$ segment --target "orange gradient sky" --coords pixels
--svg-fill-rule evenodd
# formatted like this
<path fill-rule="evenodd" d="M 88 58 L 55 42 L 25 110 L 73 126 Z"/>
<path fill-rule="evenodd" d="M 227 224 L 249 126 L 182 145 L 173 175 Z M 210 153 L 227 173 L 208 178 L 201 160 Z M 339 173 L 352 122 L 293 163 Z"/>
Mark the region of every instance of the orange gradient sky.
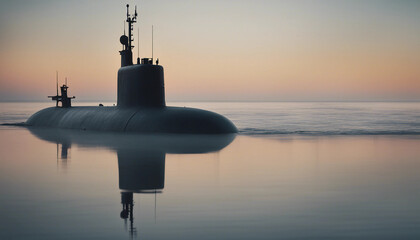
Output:
<path fill-rule="evenodd" d="M 420 1 L 412 1 L 239 1 L 160 1 L 128 1 L 131 6 L 138 5 L 139 21 L 135 26 L 134 56 L 137 57 L 137 27 L 140 28 L 140 57 L 151 57 L 151 24 L 155 28 L 154 57 L 158 57 L 165 70 L 166 101 L 385 101 L 420 100 Z M 77 100 L 116 101 L 116 79 L 121 60 L 118 51 L 122 49 L 118 39 L 122 35 L 127 1 L 40 1 L 0 1 L 0 101 L 30 100 L 49 101 L 45 96 L 55 94 L 55 70 L 59 71 L 61 83 L 68 76 L 71 95 L 76 95 Z"/>

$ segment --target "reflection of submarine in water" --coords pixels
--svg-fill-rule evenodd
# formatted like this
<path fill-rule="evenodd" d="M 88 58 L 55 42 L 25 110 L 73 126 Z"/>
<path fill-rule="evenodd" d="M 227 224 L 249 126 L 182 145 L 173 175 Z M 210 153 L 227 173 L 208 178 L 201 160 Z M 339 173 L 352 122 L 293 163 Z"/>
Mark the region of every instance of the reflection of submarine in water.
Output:
<path fill-rule="evenodd" d="M 119 187 L 121 191 L 121 199 L 122 209 L 120 216 L 124 221 L 127 227 L 127 218 L 130 223 L 128 231 L 129 231 L 131 237 L 136 236 L 137 232 L 134 226 L 134 219 L 133 215 L 134 207 L 134 203 L 133 193 L 142 194 L 155 194 L 155 220 L 156 218 L 156 194 L 161 194 L 164 187 L 165 173 L 165 152 L 159 151 L 152 151 L 129 149 L 122 150 L 117 150 L 118 159 L 119 181 Z"/>
<path fill-rule="evenodd" d="M 134 209 L 134 203 L 133 193 L 142 194 L 155 194 L 155 220 L 156 218 L 156 194 L 161 194 L 164 187 L 165 173 L 165 152 L 155 150 L 153 151 L 130 149 L 123 149 L 121 150 L 117 150 L 118 160 L 119 182 L 119 187 L 121 191 L 121 199 L 122 209 L 120 216 L 124 221 L 126 228 L 127 226 L 127 218 L 129 221 L 129 232 L 131 237 L 136 236 L 137 232 L 136 228 L 134 226 L 134 219 L 133 215 Z"/>
<path fill-rule="evenodd" d="M 71 98 L 67 96 L 67 84 L 61 87 L 61 95 L 52 96 L 52 99 L 61 102 L 61 107 L 53 107 L 44 109 L 34 114 L 26 121 L 25 125 L 31 126 L 85 130 L 116 131 L 150 133 L 178 133 L 201 134 L 215 134 L 236 133 L 237 129 L 233 123 L 222 115 L 199 109 L 176 107 L 167 107 L 165 101 L 163 66 L 153 64 L 153 58 L 137 58 L 137 64 L 133 64 L 132 55 L 132 30 L 137 18 L 137 10 L 133 16 L 129 14 L 127 5 L 128 36 L 124 35 L 119 39 L 123 46 L 121 53 L 121 67 L 118 72 L 117 107 L 71 107 Z"/>
<path fill-rule="evenodd" d="M 116 151 L 118 158 L 119 186 L 121 193 L 121 199 L 122 209 L 120 216 L 126 224 L 129 219 L 129 232 L 131 237 L 136 236 L 136 229 L 134 226 L 134 203 L 133 193 L 140 194 L 155 194 L 155 215 L 156 213 L 156 194 L 162 193 L 165 183 L 165 161 L 166 153 L 178 154 L 203 153 L 219 151 L 231 143 L 235 137 L 235 134 L 200 135 L 193 135 L 183 134 L 179 135 L 173 134 L 166 135 L 162 134 L 151 134 L 147 135 L 98 132 L 90 132 L 55 129 L 29 128 L 30 133 L 43 140 L 61 145 L 62 149 L 62 158 L 67 157 L 67 148 L 75 145 L 86 148 L 93 148 L 102 147 Z"/>

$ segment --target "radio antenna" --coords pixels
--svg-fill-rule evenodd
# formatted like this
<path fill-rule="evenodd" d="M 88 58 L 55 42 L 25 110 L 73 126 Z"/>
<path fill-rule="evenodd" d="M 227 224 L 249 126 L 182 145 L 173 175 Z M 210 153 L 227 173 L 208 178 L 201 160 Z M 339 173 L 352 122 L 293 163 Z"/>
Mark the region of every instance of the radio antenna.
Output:
<path fill-rule="evenodd" d="M 58 71 L 56 71 L 56 91 L 58 97 Z"/>
<path fill-rule="evenodd" d="M 65 84 L 67 87 L 67 77 L 65 77 Z"/>
<path fill-rule="evenodd" d="M 139 59 L 139 45 L 140 47 L 139 42 L 139 27 L 138 30 L 138 45 L 137 49 L 138 57 Z"/>
<path fill-rule="evenodd" d="M 152 63 L 153 61 L 153 49 L 154 51 L 153 47 L 154 49 L 153 40 L 154 40 L 153 37 L 153 32 L 154 34 L 153 28 L 153 24 L 152 26 Z"/>
<path fill-rule="evenodd" d="M 58 101 L 59 103 L 58 99 L 58 95 L 59 97 L 58 92 L 58 71 L 56 71 L 56 99 L 57 97 L 56 102 L 56 107 L 58 107 Z M 54 100 L 54 99 L 55 98 L 51 99 Z"/>
<path fill-rule="evenodd" d="M 132 45 L 133 37 L 132 39 L 133 35 L 132 33 L 133 27 L 133 23 L 136 23 L 137 15 L 138 17 L 137 11 L 137 7 L 135 7 L 135 11 L 134 15 L 130 15 L 129 12 L 129 4 L 126 5 L 127 9 L 127 17 L 126 21 L 128 24 L 128 50 L 130 50 L 131 51 L 133 47 Z"/>

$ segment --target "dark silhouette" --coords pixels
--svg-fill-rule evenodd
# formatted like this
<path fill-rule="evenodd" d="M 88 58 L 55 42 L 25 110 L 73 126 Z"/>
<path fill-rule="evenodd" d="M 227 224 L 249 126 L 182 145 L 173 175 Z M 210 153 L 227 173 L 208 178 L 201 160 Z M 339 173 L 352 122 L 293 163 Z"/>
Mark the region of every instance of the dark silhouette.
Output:
<path fill-rule="evenodd" d="M 123 207 L 123 209 L 120 214 L 120 217 L 125 220 L 125 224 L 127 224 L 127 219 L 129 219 L 130 223 L 129 234 L 130 232 L 130 237 L 132 238 L 136 237 L 136 233 L 137 233 L 136 229 L 134 226 L 133 208 L 134 204 L 133 197 L 133 192 L 121 192 L 121 203 Z"/>
<path fill-rule="evenodd" d="M 164 83 L 164 70 L 157 59 L 155 65 L 152 58 L 142 58 L 138 57 L 137 64 L 133 65 L 132 55 L 133 25 L 137 20 L 137 9 L 134 14 L 129 14 L 129 5 L 127 5 L 127 13 L 125 21 L 128 25 L 128 36 L 124 34 L 119 38 L 122 45 L 121 56 L 121 67 L 118 71 L 117 107 L 71 107 L 71 98 L 67 97 L 67 84 L 62 86 L 62 95 L 50 96 L 54 100 L 62 102 L 62 109 L 50 108 L 41 110 L 30 117 L 26 122 L 26 126 L 61 128 L 85 130 L 134 132 L 149 133 L 173 133 L 196 134 L 217 134 L 236 133 L 237 129 L 233 123 L 223 116 L 215 113 L 203 110 L 190 108 L 170 107 L 166 106 Z"/>
<path fill-rule="evenodd" d="M 127 17 L 126 21 L 128 24 L 128 36 L 125 35 L 125 34 L 120 37 L 120 41 L 123 46 L 123 50 L 121 52 L 120 50 L 121 60 L 121 66 L 128 66 L 133 65 L 132 58 L 132 48 L 134 48 L 134 46 L 132 46 L 133 36 L 132 32 L 133 28 L 133 24 L 136 23 L 137 15 L 137 9 L 135 9 L 135 11 L 134 15 L 130 15 L 129 12 L 129 4 L 126 5 L 127 9 Z"/>
<path fill-rule="evenodd" d="M 119 216 L 127 222 L 127 218 L 130 222 L 129 231 L 131 237 L 135 237 L 137 232 L 134 226 L 134 219 L 133 214 L 134 208 L 133 193 L 142 194 L 156 194 L 161 193 L 164 187 L 165 165 L 165 153 L 160 151 L 140 151 L 133 149 L 122 149 L 117 151 L 118 159 L 119 181 L 119 188 L 122 190 L 121 195 L 122 210 Z M 155 215 L 156 213 L 156 204 L 155 206 Z"/>
<path fill-rule="evenodd" d="M 74 99 L 75 97 L 76 96 L 68 97 L 67 90 L 69 87 L 65 84 L 64 84 L 60 87 L 61 91 L 61 95 L 62 96 L 58 95 L 58 89 L 57 91 L 57 95 L 55 96 L 48 96 L 48 98 L 52 98 L 53 101 L 56 101 L 56 105 L 58 108 L 58 103 L 61 102 L 63 108 L 70 108 L 71 106 L 71 99 Z"/>

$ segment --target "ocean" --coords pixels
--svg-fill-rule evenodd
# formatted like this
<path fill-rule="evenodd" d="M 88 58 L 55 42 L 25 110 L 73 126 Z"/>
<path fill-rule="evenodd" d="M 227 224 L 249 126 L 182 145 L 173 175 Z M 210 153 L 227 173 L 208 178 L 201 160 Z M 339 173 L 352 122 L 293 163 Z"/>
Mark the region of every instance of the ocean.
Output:
<path fill-rule="evenodd" d="M 10 125 L 23 122 L 36 111 L 54 105 L 50 102 L 40 103 L 0 103 L 0 193 L 0 239 L 318 239 L 420 239 L 420 103 L 396 102 L 289 102 L 174 102 L 167 105 L 203 108 L 220 113 L 232 120 L 239 129 L 239 134 L 212 136 L 110 133 L 68 130 L 32 128 Z M 100 103 L 75 102 L 74 105 L 96 105 Z"/>

